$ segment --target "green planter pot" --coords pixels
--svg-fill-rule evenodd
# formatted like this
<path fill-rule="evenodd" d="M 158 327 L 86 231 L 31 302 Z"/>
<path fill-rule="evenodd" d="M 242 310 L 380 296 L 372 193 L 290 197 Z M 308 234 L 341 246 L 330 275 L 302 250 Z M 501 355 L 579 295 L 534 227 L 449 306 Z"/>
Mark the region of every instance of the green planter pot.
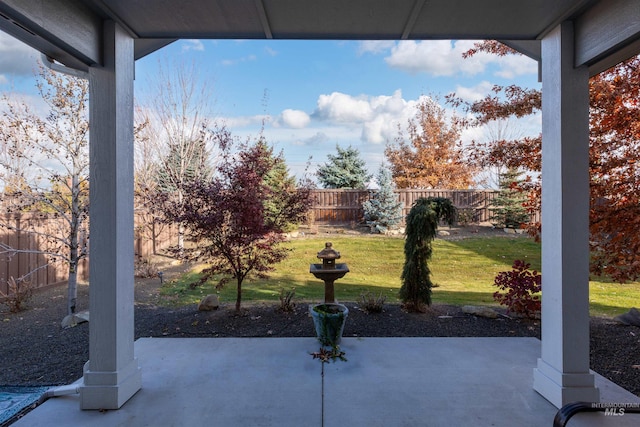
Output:
<path fill-rule="evenodd" d="M 341 304 L 333 303 L 323 303 L 309 306 L 309 311 L 313 319 L 317 337 L 323 346 L 329 346 L 333 347 L 340 344 L 345 322 L 349 312 L 347 307 Z"/>

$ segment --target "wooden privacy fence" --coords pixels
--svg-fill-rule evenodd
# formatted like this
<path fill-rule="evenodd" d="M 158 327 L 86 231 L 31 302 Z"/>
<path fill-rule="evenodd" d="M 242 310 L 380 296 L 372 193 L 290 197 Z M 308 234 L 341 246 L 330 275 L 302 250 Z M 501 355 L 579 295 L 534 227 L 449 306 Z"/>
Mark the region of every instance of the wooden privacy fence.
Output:
<path fill-rule="evenodd" d="M 364 202 L 370 199 L 376 190 L 320 189 L 322 190 L 313 190 L 311 194 L 313 202 L 312 211 L 312 216 L 315 222 L 322 223 L 349 223 L 362 221 L 364 213 L 362 206 Z M 413 189 L 403 189 L 394 191 L 398 195 L 398 199 L 403 205 L 402 217 L 407 214 L 416 200 L 421 197 L 443 197 L 451 199 L 454 205 L 460 210 L 468 212 L 469 222 L 476 223 L 489 221 L 491 217 L 490 206 L 492 201 L 499 192 L 495 190 L 435 190 Z"/>
<path fill-rule="evenodd" d="M 324 224 L 343 224 L 358 223 L 363 220 L 363 203 L 371 198 L 375 190 L 322 189 L 312 191 L 311 195 L 313 202 L 310 218 L 314 222 Z M 417 198 L 424 197 L 445 197 L 450 199 L 459 210 L 466 212 L 466 220 L 471 223 L 490 222 L 491 214 L 490 204 L 499 191 L 489 190 L 427 190 L 405 189 L 396 191 L 399 200 L 403 205 L 403 218 L 408 212 Z M 66 280 L 67 276 L 67 267 L 64 263 L 47 264 L 45 255 L 34 253 L 23 253 L 12 256 L 0 255 L 0 290 L 6 293 L 8 286 L 7 281 L 10 277 L 19 278 L 41 265 L 48 265 L 38 271 L 30 279 L 32 284 L 37 287 L 47 286 Z M 0 220 L 16 229 L 26 229 L 34 232 L 20 232 L 0 228 L 0 241 L 11 248 L 36 251 L 44 248 L 42 235 L 49 233 L 60 225 L 60 219 L 46 214 L 5 214 Z M 168 247 L 177 245 L 178 239 L 177 226 L 161 224 L 150 215 L 142 211 L 136 211 L 134 249 L 137 256 L 145 258 L 152 254 L 161 253 Z M 79 267 L 79 279 L 88 280 L 89 261 L 85 258 Z"/>
<path fill-rule="evenodd" d="M 43 287 L 53 285 L 67 280 L 68 266 L 62 262 L 50 262 L 46 255 L 37 252 L 46 250 L 45 235 L 57 233 L 57 229 L 61 226 L 62 220 L 52 215 L 37 213 L 5 214 L 0 219 L 2 223 L 14 229 L 0 228 L 0 243 L 14 249 L 32 253 L 0 254 L 0 291 L 6 294 L 8 290 L 8 280 L 12 277 L 17 279 L 35 270 L 38 270 L 27 278 L 34 287 Z M 152 254 L 161 252 L 169 246 L 177 244 L 177 234 L 176 227 L 162 224 L 153 221 L 152 217 L 144 213 L 136 212 L 135 219 L 135 231 L 134 250 L 137 256 L 146 257 Z M 89 280 L 89 259 L 84 257 L 78 268 L 78 279 L 83 280 Z M 21 232 L 15 230 L 26 230 Z"/>
<path fill-rule="evenodd" d="M 40 287 L 55 284 L 67 279 L 68 267 L 65 263 L 59 261 L 51 262 L 48 256 L 42 253 L 48 250 L 46 235 L 56 235 L 58 229 L 62 223 L 61 219 L 49 214 L 35 213 L 27 213 L 13 214 L 5 213 L 0 220 L 4 224 L 14 229 L 8 229 L 4 227 L 0 228 L 0 242 L 7 247 L 15 249 L 24 253 L 0 253 L 0 291 L 6 294 L 8 290 L 7 281 L 12 277 L 16 279 L 26 276 L 26 280 L 36 287 Z M 88 279 L 88 262 L 85 258 L 78 267 L 78 277 L 84 280 Z"/>

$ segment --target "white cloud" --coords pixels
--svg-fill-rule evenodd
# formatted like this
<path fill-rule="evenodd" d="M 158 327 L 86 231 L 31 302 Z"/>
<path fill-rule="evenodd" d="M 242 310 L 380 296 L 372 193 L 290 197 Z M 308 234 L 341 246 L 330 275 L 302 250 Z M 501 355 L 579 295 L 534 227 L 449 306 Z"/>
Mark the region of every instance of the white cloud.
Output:
<path fill-rule="evenodd" d="M 389 56 L 384 59 L 391 67 L 398 68 L 414 74 L 422 72 L 436 76 L 451 76 L 461 71 L 466 74 L 473 75 L 484 71 L 486 66 L 488 54 L 480 53 L 468 59 L 463 59 L 461 54 L 473 46 L 473 41 L 428 40 L 430 41 L 400 41 L 392 48 Z"/>
<path fill-rule="evenodd" d="M 183 52 L 188 51 L 204 51 L 205 49 L 204 44 L 199 40 L 183 40 L 182 49 Z"/>
<path fill-rule="evenodd" d="M 0 113 L 7 111 L 7 107 L 9 102 L 27 106 L 30 112 L 42 118 L 43 118 L 50 114 L 50 107 L 39 94 L 29 94 L 17 92 L 7 92 L 9 91 L 3 93 L 8 97 L 0 100 Z"/>
<path fill-rule="evenodd" d="M 511 79 L 519 75 L 538 73 L 538 67 L 537 62 L 523 55 L 509 55 L 504 57 L 500 57 L 498 61 L 501 67 L 495 74 L 500 77 Z"/>
<path fill-rule="evenodd" d="M 274 57 L 274 56 L 278 55 L 278 51 L 277 51 L 271 47 L 267 46 L 264 49 L 266 53 L 270 56 Z"/>
<path fill-rule="evenodd" d="M 254 61 L 257 59 L 256 55 L 252 54 L 244 57 L 233 59 L 225 59 L 221 61 L 222 65 L 227 66 L 235 65 L 240 63 Z"/>
<path fill-rule="evenodd" d="M 364 95 L 356 96 L 335 92 L 329 95 L 320 95 L 317 102 L 317 108 L 312 117 L 324 122 L 354 129 L 359 127 L 361 135 L 360 139 L 365 142 L 376 144 L 382 144 L 394 139 L 398 131 L 398 124 L 403 124 L 411 117 L 415 116 L 415 107 L 423 99 L 415 100 L 407 100 L 403 99 L 401 90 L 397 90 L 391 95 L 369 96 Z"/>
<path fill-rule="evenodd" d="M 458 85 L 456 87 L 455 94 L 460 98 L 465 101 L 470 102 L 474 102 L 479 100 L 483 98 L 492 91 L 493 85 L 487 81 L 483 81 L 472 87 L 466 87 Z"/>
<path fill-rule="evenodd" d="M 297 144 L 303 146 L 320 146 L 325 144 L 330 141 L 330 137 L 325 133 L 321 131 L 319 131 L 314 134 L 304 139 L 305 140 L 296 141 Z"/>
<path fill-rule="evenodd" d="M 413 74 L 424 73 L 434 76 L 452 76 L 460 73 L 471 76 L 484 72 L 490 64 L 495 64 L 498 68 L 494 75 L 505 78 L 512 78 L 518 75 L 537 73 L 537 63 L 527 57 L 510 55 L 502 57 L 488 53 L 480 52 L 465 59 L 461 55 L 471 48 L 476 41 L 470 40 L 461 40 L 455 41 L 445 40 L 425 41 L 401 41 L 391 47 L 389 55 L 385 59 L 388 65 L 394 68 L 400 69 Z"/>
<path fill-rule="evenodd" d="M 480 126 L 476 127 L 472 127 L 466 128 L 462 130 L 460 135 L 460 139 L 464 145 L 469 144 L 474 141 L 478 141 L 482 142 L 487 140 L 487 130 L 486 126 Z"/>
<path fill-rule="evenodd" d="M 368 40 L 359 42 L 358 47 L 358 54 L 361 55 L 367 53 L 378 54 L 387 51 L 391 49 L 395 46 L 395 41 L 379 40 Z"/>
<path fill-rule="evenodd" d="M 296 129 L 300 129 L 305 127 L 310 123 L 310 118 L 308 114 L 301 110 L 285 109 L 281 114 L 279 122 L 288 127 Z"/>
<path fill-rule="evenodd" d="M 5 33 L 0 31 L 0 83 L 7 83 L 11 80 L 7 76 L 32 76 L 34 72 L 38 56 L 38 52 L 34 49 Z"/>
<path fill-rule="evenodd" d="M 315 115 L 321 119 L 341 123 L 352 123 L 350 122 L 360 123 L 364 122 L 371 118 L 372 110 L 368 97 L 364 96 L 360 96 L 356 97 L 338 92 L 334 92 L 329 95 L 320 95 L 317 102 L 317 109 Z"/>
<path fill-rule="evenodd" d="M 227 127 L 231 129 L 236 128 L 243 128 L 255 126 L 260 126 L 263 122 L 267 123 L 271 121 L 271 117 L 268 115 L 256 115 L 252 116 L 245 116 L 227 117 L 223 117 L 219 118 L 220 122 L 224 123 Z"/>

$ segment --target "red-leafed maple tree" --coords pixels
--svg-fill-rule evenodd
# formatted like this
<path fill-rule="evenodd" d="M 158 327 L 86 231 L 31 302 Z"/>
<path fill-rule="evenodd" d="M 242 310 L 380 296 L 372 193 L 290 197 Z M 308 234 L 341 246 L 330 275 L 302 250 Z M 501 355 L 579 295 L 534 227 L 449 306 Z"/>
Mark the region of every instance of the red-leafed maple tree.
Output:
<path fill-rule="evenodd" d="M 640 167 L 640 56 L 636 56 L 590 79 L 590 241 L 592 257 L 591 271 L 596 274 L 606 274 L 617 281 L 622 282 L 640 279 Z M 453 95 L 447 97 L 448 102 L 463 107 L 474 119 L 465 121 L 464 125 L 482 125 L 492 121 L 512 117 L 522 117 L 539 111 L 541 107 L 541 91 L 515 86 L 494 86 L 492 94 L 477 102 L 465 103 Z M 468 150 L 468 159 L 477 166 L 501 166 L 509 168 L 521 168 L 529 172 L 539 172 L 541 168 L 541 136 L 514 140 L 496 140 L 485 143 L 473 143 Z M 526 205 L 532 212 L 540 208 L 540 183 L 537 174 L 532 173 L 519 188 L 528 195 Z M 469 56 L 481 51 L 501 55 L 516 54 L 513 50 L 495 41 L 485 41 L 478 44 L 464 55 Z M 529 229 L 534 235 L 540 232 L 540 224 L 529 224 Z"/>
<path fill-rule="evenodd" d="M 250 273 L 262 278 L 288 255 L 288 250 L 280 245 L 284 240 L 283 231 L 287 224 L 302 221 L 310 205 L 309 187 L 303 184 L 296 187 L 272 181 L 273 172 L 282 166 L 284 159 L 280 156 L 275 156 L 271 147 L 261 138 L 253 144 L 242 144 L 238 148 L 228 130 L 223 128 L 215 130 L 215 140 L 221 151 L 221 156 L 216 174 L 210 179 L 198 179 L 185 184 L 185 197 L 180 201 L 170 202 L 167 214 L 170 220 L 185 225 L 187 236 L 196 245 L 184 247 L 184 256 L 191 261 L 204 261 L 209 265 L 201 272 L 200 284 L 214 277 L 218 277 L 218 287 L 222 286 L 231 278 L 236 280 L 237 286 L 236 311 L 241 309 L 242 283 Z M 278 206 L 276 219 L 274 211 L 274 200 Z"/>

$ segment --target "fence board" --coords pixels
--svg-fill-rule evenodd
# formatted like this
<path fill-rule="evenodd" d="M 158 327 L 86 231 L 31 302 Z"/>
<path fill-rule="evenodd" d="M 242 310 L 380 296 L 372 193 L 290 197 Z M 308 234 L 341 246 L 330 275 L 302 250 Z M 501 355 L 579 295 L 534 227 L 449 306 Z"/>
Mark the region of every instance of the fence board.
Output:
<path fill-rule="evenodd" d="M 362 206 L 365 201 L 371 198 L 375 191 L 367 190 L 319 189 L 311 192 L 313 202 L 312 207 L 314 222 L 333 224 L 359 222 L 363 221 L 364 212 Z M 458 209 L 471 209 L 474 222 L 485 222 L 491 219 L 490 204 L 498 192 L 494 190 L 445 190 L 404 189 L 394 191 L 403 205 L 402 216 L 406 216 L 416 200 L 421 197 L 448 197 Z"/>

